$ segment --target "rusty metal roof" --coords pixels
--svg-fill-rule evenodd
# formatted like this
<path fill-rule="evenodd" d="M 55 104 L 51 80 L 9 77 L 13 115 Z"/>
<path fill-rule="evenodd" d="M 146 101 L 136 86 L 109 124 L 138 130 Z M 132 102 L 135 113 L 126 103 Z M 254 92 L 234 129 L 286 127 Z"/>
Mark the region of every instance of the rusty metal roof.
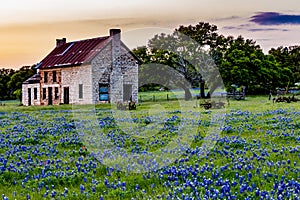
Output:
<path fill-rule="evenodd" d="M 94 57 L 110 42 L 112 38 L 108 36 L 104 37 L 95 38 L 71 42 L 66 43 L 56 47 L 53 51 L 49 54 L 38 64 L 37 68 L 42 69 L 57 67 L 62 67 L 79 65 L 91 62 Z"/>

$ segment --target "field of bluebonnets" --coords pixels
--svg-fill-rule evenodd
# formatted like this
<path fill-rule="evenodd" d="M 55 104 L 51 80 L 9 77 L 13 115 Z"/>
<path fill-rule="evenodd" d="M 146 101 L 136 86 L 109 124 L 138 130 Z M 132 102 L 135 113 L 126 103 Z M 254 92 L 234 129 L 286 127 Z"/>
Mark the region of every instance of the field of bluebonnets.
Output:
<path fill-rule="evenodd" d="M 204 155 L 201 147 L 206 134 L 210 116 L 213 111 L 198 107 L 183 111 L 176 102 L 162 102 L 156 111 L 147 112 L 154 103 L 144 103 L 138 106 L 136 111 L 131 111 L 135 123 L 141 126 L 151 125 L 158 118 L 165 125 L 159 132 L 146 139 L 129 135 L 122 131 L 111 114 L 107 105 L 96 106 L 98 123 L 101 129 L 114 145 L 126 149 L 127 153 L 140 154 L 160 148 L 166 144 L 172 137 L 176 137 L 177 129 L 185 111 L 198 117 L 190 121 L 198 127 L 193 134 L 192 142 L 174 162 L 162 168 L 142 173 L 132 173 L 101 163 L 90 150 L 84 142 L 76 125 L 87 118 L 74 118 L 72 111 L 72 106 L 24 107 L 16 107 L 12 105 L 8 105 L 0 107 L 0 194 L 3 199 L 150 199 L 299 199 L 300 185 L 300 103 L 274 103 L 267 101 L 267 97 L 249 97 L 244 101 L 232 101 L 226 108 L 225 120 L 213 148 Z M 163 115 L 158 114 L 163 106 Z"/>

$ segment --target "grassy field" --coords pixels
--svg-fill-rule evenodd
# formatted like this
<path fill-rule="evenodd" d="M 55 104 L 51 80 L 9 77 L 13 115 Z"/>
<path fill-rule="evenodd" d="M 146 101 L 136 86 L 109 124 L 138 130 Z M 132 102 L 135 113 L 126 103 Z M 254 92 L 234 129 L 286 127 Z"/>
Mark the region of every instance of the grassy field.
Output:
<path fill-rule="evenodd" d="M 135 111 L 116 111 L 111 105 L 77 106 L 68 105 L 39 107 L 21 107 L 17 101 L 4 102 L 6 106 L 0 106 L 0 193 L 3 199 L 150 199 L 298 199 L 300 188 L 299 150 L 300 138 L 300 103 L 272 103 L 267 96 L 258 96 L 248 97 L 243 101 L 226 101 L 225 109 L 206 110 L 199 106 L 200 100 L 187 102 L 174 100 L 164 101 L 151 102 L 151 96 L 156 95 L 156 99 L 163 99 L 167 92 L 140 93 L 147 101 L 140 103 Z"/>

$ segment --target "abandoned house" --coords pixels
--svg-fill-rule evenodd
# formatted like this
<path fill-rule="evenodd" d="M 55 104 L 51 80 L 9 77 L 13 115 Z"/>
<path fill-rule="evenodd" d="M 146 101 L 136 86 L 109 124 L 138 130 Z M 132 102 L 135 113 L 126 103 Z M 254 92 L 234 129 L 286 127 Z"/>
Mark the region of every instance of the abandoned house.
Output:
<path fill-rule="evenodd" d="M 82 104 L 109 103 L 117 103 L 131 100 L 137 102 L 138 98 L 138 70 L 139 62 L 137 58 L 125 45 L 121 40 L 121 29 L 110 29 L 110 35 L 108 36 L 72 42 L 66 42 L 65 38 L 56 40 L 56 46 L 53 51 L 48 54 L 37 66 L 37 73 L 24 82 L 22 86 L 22 104 L 27 106 L 34 105 Z"/>

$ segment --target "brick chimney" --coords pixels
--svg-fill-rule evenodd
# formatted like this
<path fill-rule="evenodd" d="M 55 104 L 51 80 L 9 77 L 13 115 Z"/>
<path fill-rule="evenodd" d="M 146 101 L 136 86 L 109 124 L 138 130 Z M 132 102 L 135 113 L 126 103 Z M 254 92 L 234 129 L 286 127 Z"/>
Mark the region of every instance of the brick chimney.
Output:
<path fill-rule="evenodd" d="M 62 46 L 62 45 L 66 44 L 66 38 L 61 38 L 63 39 L 56 39 L 56 47 Z"/>

